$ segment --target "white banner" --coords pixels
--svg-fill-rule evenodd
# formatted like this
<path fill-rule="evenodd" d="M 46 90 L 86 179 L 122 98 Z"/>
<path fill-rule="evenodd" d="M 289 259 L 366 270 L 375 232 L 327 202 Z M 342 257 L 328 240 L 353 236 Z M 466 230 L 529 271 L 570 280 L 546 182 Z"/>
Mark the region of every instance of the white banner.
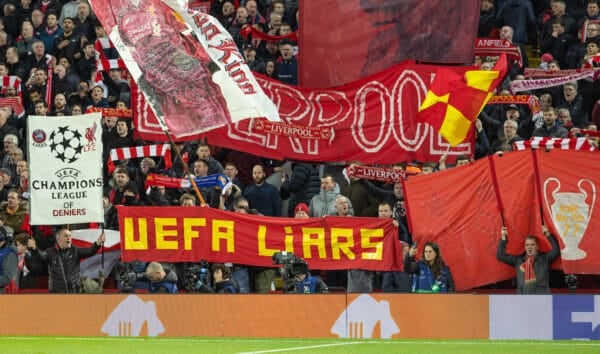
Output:
<path fill-rule="evenodd" d="M 28 123 L 29 147 L 28 145 L 30 208 L 30 221 L 32 225 L 54 225 L 104 221 L 102 204 L 103 194 L 102 162 L 101 113 L 95 113 L 77 116 L 50 117 L 42 116 L 29 116 Z"/>
<path fill-rule="evenodd" d="M 233 122 L 237 122 L 243 119 L 264 117 L 271 121 L 280 121 L 279 113 L 274 103 L 264 92 L 246 63 L 242 53 L 240 53 L 231 35 L 216 18 L 204 13 L 190 9 L 184 9 L 177 0 L 161 0 L 179 15 L 194 35 L 189 37 L 189 41 L 198 41 L 213 61 L 220 69 L 213 74 L 213 80 L 220 86 Z M 183 35 L 190 35 L 184 31 Z"/>

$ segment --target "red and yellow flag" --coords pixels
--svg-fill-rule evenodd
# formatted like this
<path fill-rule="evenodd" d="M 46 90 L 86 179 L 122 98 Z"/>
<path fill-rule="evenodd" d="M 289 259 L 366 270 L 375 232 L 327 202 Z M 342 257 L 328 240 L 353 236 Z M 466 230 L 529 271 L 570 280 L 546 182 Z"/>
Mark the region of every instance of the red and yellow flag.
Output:
<path fill-rule="evenodd" d="M 426 97 L 419 110 L 417 120 L 429 123 L 453 146 L 460 144 L 467 138 L 472 124 L 492 95 L 493 90 L 499 85 L 507 70 L 506 57 L 502 55 L 492 70 L 473 70 L 467 71 L 461 76 L 448 68 L 442 68 L 438 70 Z"/>

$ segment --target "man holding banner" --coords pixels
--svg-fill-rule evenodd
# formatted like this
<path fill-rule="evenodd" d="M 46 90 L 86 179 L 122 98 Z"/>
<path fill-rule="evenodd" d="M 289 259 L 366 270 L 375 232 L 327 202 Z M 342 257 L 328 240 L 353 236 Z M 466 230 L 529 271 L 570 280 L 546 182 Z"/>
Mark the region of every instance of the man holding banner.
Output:
<path fill-rule="evenodd" d="M 28 132 L 29 140 L 28 153 L 30 184 L 30 225 L 68 225 L 93 222 L 100 223 L 104 222 L 103 204 L 102 151 L 102 144 L 100 124 L 101 116 L 100 112 L 68 118 L 58 117 L 28 116 Z M 104 233 L 100 234 L 95 244 L 88 248 L 80 249 L 72 246 L 70 229 L 62 227 L 56 235 L 56 246 L 44 251 L 39 251 L 34 239 L 29 246 L 34 249 L 33 255 L 38 262 L 47 263 L 49 268 L 49 288 L 51 292 L 66 293 L 75 293 L 81 290 L 79 259 L 94 256 L 104 241 Z"/>
<path fill-rule="evenodd" d="M 31 239 L 28 246 L 32 253 L 33 259 L 37 262 L 43 263 L 48 265 L 49 282 L 48 285 L 50 293 L 79 293 L 83 291 L 80 276 L 80 260 L 94 255 L 100 248 L 105 239 L 104 233 L 102 233 L 91 247 L 82 249 L 72 245 L 71 231 L 66 228 L 61 228 L 56 234 L 56 246 L 43 251 L 38 250 L 35 240 Z"/>
<path fill-rule="evenodd" d="M 549 283 L 549 276 L 550 266 L 560 253 L 560 248 L 555 238 L 548 230 L 547 226 L 542 225 L 542 233 L 546 236 L 552 247 L 551 251 L 547 253 L 540 253 L 537 237 L 531 235 L 526 237 L 524 246 L 525 248 L 525 253 L 518 256 L 506 254 L 506 248 L 508 233 L 506 227 L 502 227 L 501 232 L 502 236 L 498 246 L 497 259 L 516 268 L 517 284 L 517 293 L 522 294 L 546 294 L 550 292 Z"/>

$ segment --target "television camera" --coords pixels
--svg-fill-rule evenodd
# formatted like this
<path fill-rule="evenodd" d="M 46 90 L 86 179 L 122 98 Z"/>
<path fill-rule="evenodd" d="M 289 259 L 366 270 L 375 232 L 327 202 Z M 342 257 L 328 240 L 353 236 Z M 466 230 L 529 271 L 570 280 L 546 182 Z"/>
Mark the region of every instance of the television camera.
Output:
<path fill-rule="evenodd" d="M 139 261 L 128 262 L 130 263 L 121 262 L 117 263 L 115 267 L 115 276 L 116 280 L 120 282 L 121 286 L 121 293 L 130 293 L 134 292 L 135 283 L 139 281 L 147 281 L 145 270 L 146 263 Z"/>
<path fill-rule="evenodd" d="M 184 273 L 184 287 L 187 291 L 191 292 L 202 293 L 212 293 L 214 292 L 211 286 L 211 274 L 208 262 L 202 259 L 199 264 L 191 264 L 186 266 Z"/>
<path fill-rule="evenodd" d="M 284 292 L 296 292 L 297 276 L 304 274 L 308 274 L 308 265 L 305 260 L 294 255 L 292 252 L 281 251 L 273 254 L 272 258 L 275 265 L 281 265 L 279 272 L 282 278 L 284 284 L 283 288 Z"/>

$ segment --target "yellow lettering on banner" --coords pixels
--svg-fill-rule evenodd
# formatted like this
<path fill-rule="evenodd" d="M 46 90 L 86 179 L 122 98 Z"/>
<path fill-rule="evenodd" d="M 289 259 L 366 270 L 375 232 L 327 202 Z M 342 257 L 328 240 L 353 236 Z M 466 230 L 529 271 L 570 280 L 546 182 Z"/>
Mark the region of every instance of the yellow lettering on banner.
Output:
<path fill-rule="evenodd" d="M 184 250 L 192 250 L 192 242 L 194 238 L 199 238 L 200 233 L 192 228 L 199 226 L 206 226 L 206 218 L 184 218 L 183 221 L 184 245 Z"/>
<path fill-rule="evenodd" d="M 271 257 L 274 253 L 280 251 L 277 249 L 271 249 L 267 248 L 266 243 L 266 233 L 267 227 L 264 225 L 259 225 L 258 230 L 257 236 L 258 240 L 258 255 L 261 256 L 266 256 Z"/>
<path fill-rule="evenodd" d="M 332 258 L 337 260 L 341 259 L 340 251 L 345 254 L 348 259 L 353 260 L 355 259 L 355 255 L 351 248 L 354 247 L 353 229 L 343 228 L 331 228 L 331 238 Z"/>
<path fill-rule="evenodd" d="M 378 229 L 361 229 L 361 246 L 363 250 L 361 255 L 361 259 L 368 260 L 382 260 L 383 252 L 383 246 L 384 230 L 380 228 Z M 375 251 L 371 252 L 365 252 L 364 250 L 368 248 L 375 248 Z"/>
<path fill-rule="evenodd" d="M 124 218 L 123 233 L 125 241 L 125 250 L 148 250 L 147 227 L 147 220 L 144 218 L 139 218 L 137 219 L 139 239 L 135 240 L 134 222 L 133 218 L 129 217 Z"/>
<path fill-rule="evenodd" d="M 285 251 L 293 253 L 294 249 L 293 240 L 294 242 L 293 230 L 291 226 L 286 226 L 285 228 L 284 226 L 285 234 L 284 242 L 285 244 Z"/>
<path fill-rule="evenodd" d="M 234 242 L 234 220 L 216 220 L 216 219 L 212 221 L 212 251 L 220 251 L 220 241 L 225 238 L 226 242 L 226 253 L 234 253 L 235 249 Z"/>
<path fill-rule="evenodd" d="M 156 247 L 157 250 L 178 250 L 177 231 L 176 227 L 177 225 L 177 218 L 154 218 L 155 227 Z M 175 228 L 169 229 L 165 229 L 166 226 L 172 226 Z M 173 240 L 169 240 L 165 238 L 173 238 Z"/>
<path fill-rule="evenodd" d="M 322 259 L 326 259 L 325 236 L 325 230 L 322 228 L 312 228 L 307 227 L 303 228 L 302 227 L 303 237 L 302 241 L 303 245 L 303 252 L 304 258 L 308 259 L 312 258 L 311 247 L 316 246 L 318 250 L 318 257 Z M 311 235 L 316 235 L 316 238 L 311 237 Z"/>

